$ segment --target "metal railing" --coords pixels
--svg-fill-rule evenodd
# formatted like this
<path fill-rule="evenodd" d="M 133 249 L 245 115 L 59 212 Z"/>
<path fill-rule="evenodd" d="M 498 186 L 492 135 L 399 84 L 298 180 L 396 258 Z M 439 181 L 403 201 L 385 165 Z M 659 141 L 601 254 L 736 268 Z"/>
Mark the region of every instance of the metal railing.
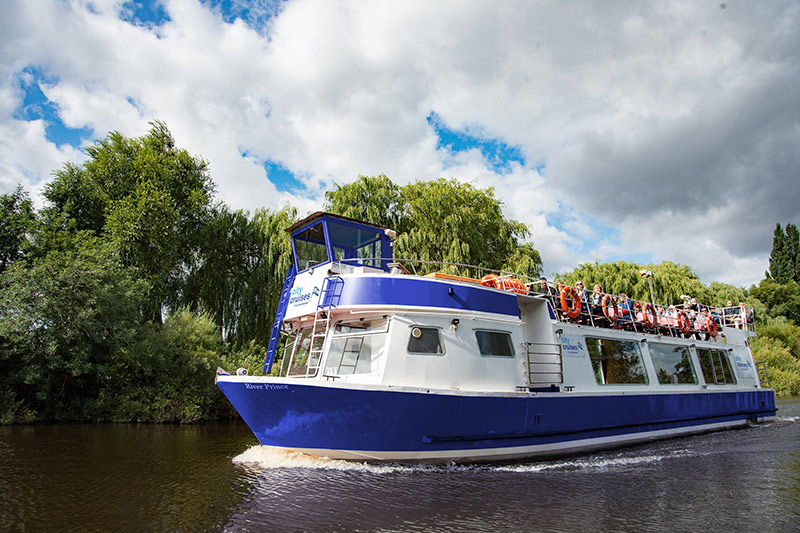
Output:
<path fill-rule="evenodd" d="M 499 275 L 502 278 L 511 278 L 528 281 L 524 284 L 526 295 L 543 297 L 549 301 L 557 321 L 567 323 L 575 323 L 597 327 L 629 330 L 642 333 L 658 333 L 673 336 L 682 336 L 705 340 L 721 338 L 720 325 L 755 332 L 754 315 L 753 307 L 745 306 L 720 307 L 718 312 L 705 315 L 699 310 L 690 310 L 682 305 L 661 305 L 628 298 L 631 309 L 620 309 L 620 296 L 607 293 L 599 293 L 602 298 L 608 297 L 608 304 L 604 310 L 602 304 L 593 304 L 591 300 L 581 297 L 580 313 L 574 318 L 568 316 L 561 304 L 561 289 L 569 287 L 564 284 L 545 280 L 546 286 L 541 288 L 541 279 L 515 273 L 510 271 L 491 269 L 469 264 L 413 259 L 393 259 L 391 263 L 400 265 L 407 264 L 411 267 L 410 274 L 420 275 L 414 265 L 427 265 L 439 267 L 452 267 L 471 270 L 480 273 Z M 374 261 L 380 258 L 358 258 L 337 261 L 334 263 L 349 264 Z M 678 311 L 683 311 L 688 319 L 689 329 L 678 324 Z M 645 304 L 656 309 L 655 321 L 651 315 L 646 320 L 644 314 Z M 451 280 L 481 283 L 480 279 L 451 276 Z M 708 327 L 708 315 L 715 321 L 717 328 Z M 614 316 L 607 308 L 616 306 L 620 312 Z M 700 304 L 698 308 L 711 309 L 714 307 Z M 589 292 L 589 299 L 596 293 Z M 716 334 L 712 338 L 712 333 L 716 328 Z M 521 292 L 515 287 L 515 292 Z"/>

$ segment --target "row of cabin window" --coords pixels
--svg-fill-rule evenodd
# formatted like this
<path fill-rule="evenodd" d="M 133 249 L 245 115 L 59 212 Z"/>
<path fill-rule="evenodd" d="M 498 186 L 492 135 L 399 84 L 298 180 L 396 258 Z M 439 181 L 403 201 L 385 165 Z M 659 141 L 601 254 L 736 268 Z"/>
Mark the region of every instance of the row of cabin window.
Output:
<path fill-rule="evenodd" d="M 649 384 L 649 379 L 644 366 L 639 342 L 587 337 L 586 342 L 597 384 Z M 688 347 L 656 343 L 647 343 L 659 384 L 698 384 L 697 375 Z M 726 350 L 697 348 L 697 355 L 705 382 L 710 385 L 736 384 L 736 379 Z"/>
<path fill-rule="evenodd" d="M 434 327 L 412 326 L 406 351 L 412 354 L 433 355 L 443 354 L 444 350 L 439 329 Z M 514 357 L 514 351 L 510 333 L 506 332 L 486 330 L 475 330 L 476 339 L 478 344 L 480 354 L 486 356 Z"/>
<path fill-rule="evenodd" d="M 649 379 L 643 363 L 639 342 L 588 337 L 586 340 L 597 384 L 649 384 Z M 688 347 L 667 344 L 649 343 L 649 349 L 659 384 L 698 384 L 698 379 Z M 707 384 L 736 384 L 736 379 L 727 352 L 722 350 L 699 348 L 697 353 L 704 379 Z M 412 328 L 407 349 L 411 354 L 443 354 L 444 352 L 438 328 L 416 326 Z M 476 336 L 481 355 L 513 357 L 514 353 L 510 333 L 476 329 Z"/>

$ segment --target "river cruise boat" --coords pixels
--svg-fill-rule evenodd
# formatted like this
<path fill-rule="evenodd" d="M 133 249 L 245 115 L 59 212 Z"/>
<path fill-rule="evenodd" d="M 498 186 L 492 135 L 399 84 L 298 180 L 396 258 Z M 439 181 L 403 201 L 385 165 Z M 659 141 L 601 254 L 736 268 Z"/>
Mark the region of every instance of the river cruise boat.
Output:
<path fill-rule="evenodd" d="M 587 452 L 651 440 L 735 427 L 775 417 L 775 394 L 768 384 L 765 368 L 754 361 L 747 341 L 755 335 L 751 308 L 737 307 L 710 318 L 687 311 L 670 317 L 648 302 L 626 308 L 612 295 L 603 295 L 602 304 L 593 306 L 570 287 L 554 287 L 538 292 L 540 281 L 525 285 L 518 276 L 492 271 L 477 279 L 436 272 L 420 275 L 413 272 L 431 270 L 432 264 L 393 259 L 391 230 L 319 211 L 290 227 L 295 262 L 287 273 L 265 361 L 264 374 L 270 374 L 277 353 L 281 362 L 279 375 L 250 376 L 217 372 L 216 382 L 263 445 L 332 458 L 376 462 L 479 462 L 516 460 Z"/>

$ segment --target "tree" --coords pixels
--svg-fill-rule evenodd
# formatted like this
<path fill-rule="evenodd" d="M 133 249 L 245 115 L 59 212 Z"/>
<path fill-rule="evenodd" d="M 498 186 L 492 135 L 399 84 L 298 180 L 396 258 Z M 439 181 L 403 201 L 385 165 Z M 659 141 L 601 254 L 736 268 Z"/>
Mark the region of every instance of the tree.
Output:
<path fill-rule="evenodd" d="M 355 182 L 344 185 L 334 184 L 335 190 L 325 192 L 325 210 L 355 219 L 390 228 L 399 233 L 407 231 L 406 225 L 406 214 L 401 197 L 401 188 L 384 175 L 374 176 L 359 176 Z"/>
<path fill-rule="evenodd" d="M 212 218 L 202 231 L 201 244 L 197 259 L 191 268 L 182 296 L 182 303 L 194 311 L 208 313 L 221 328 L 226 341 L 238 348 L 251 341 L 264 345 L 268 342 L 272 317 L 276 310 L 286 271 L 292 263 L 292 251 L 289 236 L 284 230 L 297 219 L 296 210 L 289 208 L 274 212 L 259 210 L 252 219 L 243 211 L 231 211 L 225 206 L 218 206 Z"/>
<path fill-rule="evenodd" d="M 18 185 L 13 193 L 0 195 L 0 273 L 6 270 L 11 263 L 23 258 L 22 246 L 30 229 L 35 217 L 31 201 L 22 186 Z"/>
<path fill-rule="evenodd" d="M 786 283 L 795 278 L 795 273 L 797 262 L 798 245 L 796 240 L 797 238 L 797 228 L 789 223 L 787 226 L 787 233 L 785 233 L 778 222 L 774 231 L 773 246 L 769 260 L 770 269 L 765 276 L 774 280 L 779 283 Z M 792 227 L 791 234 L 794 242 L 790 239 L 789 232 Z"/>
<path fill-rule="evenodd" d="M 142 320 L 138 308 L 145 298 L 147 284 L 137 279 L 132 268 L 121 266 L 113 246 L 85 231 L 61 233 L 58 248 L 32 260 L 31 265 L 16 263 L 0 276 L 0 361 L 4 370 L 0 376 L 0 394 L 31 414 L 33 418 L 58 419 L 74 419 L 89 418 L 87 405 L 113 376 L 110 372 L 111 355 L 117 349 L 133 341 Z"/>
<path fill-rule="evenodd" d="M 786 283 L 780 283 L 773 279 L 768 278 L 761 281 L 759 285 L 751 288 L 750 294 L 756 298 L 766 306 L 768 315 L 772 317 L 778 317 L 782 316 L 792 321 L 796 324 L 800 324 L 800 285 L 792 280 Z"/>
<path fill-rule="evenodd" d="M 200 243 L 200 232 L 211 215 L 211 203 L 214 187 L 207 171 L 207 163 L 176 147 L 174 140 L 164 123 L 155 121 L 146 136 L 130 139 L 117 132 L 87 148 L 89 159 L 81 168 L 69 163 L 55 174 L 54 180 L 45 187 L 44 194 L 49 204 L 45 212 L 45 219 L 51 230 L 86 231 L 108 238 L 115 246 L 123 263 L 136 268 L 151 286 L 145 312 L 148 318 L 160 323 L 163 308 L 175 308 L 178 304 L 188 265 L 196 254 Z"/>
<path fill-rule="evenodd" d="M 790 269 L 793 281 L 800 283 L 800 233 L 795 225 L 788 223 L 786 227 L 786 239 L 784 243 L 789 256 Z"/>
<path fill-rule="evenodd" d="M 573 271 L 556 276 L 557 280 L 573 286 L 577 280 L 582 280 L 588 289 L 592 290 L 594 284 L 599 284 L 604 292 L 615 294 L 624 293 L 636 300 L 651 301 L 649 280 L 639 274 L 642 269 L 652 271 L 653 292 L 657 303 L 672 304 L 681 303 L 681 295 L 695 296 L 702 302 L 706 294 L 706 288 L 689 267 L 666 261 L 656 265 L 652 264 L 642 265 L 633 262 L 616 261 L 605 263 L 582 263 Z"/>
<path fill-rule="evenodd" d="M 385 176 L 371 177 L 361 176 L 357 181 L 326 193 L 326 210 L 339 214 L 390 227 L 398 232 L 394 250 L 395 257 L 424 263 L 409 263 L 420 273 L 438 270 L 461 275 L 481 276 L 484 271 L 445 263 L 474 265 L 489 269 L 510 271 L 535 278 L 541 270 L 541 258 L 531 243 L 520 244 L 520 240 L 530 235 L 525 224 L 503 217 L 501 202 L 495 198 L 493 189 L 478 189 L 469 184 L 443 179 L 416 182 L 399 188 Z"/>

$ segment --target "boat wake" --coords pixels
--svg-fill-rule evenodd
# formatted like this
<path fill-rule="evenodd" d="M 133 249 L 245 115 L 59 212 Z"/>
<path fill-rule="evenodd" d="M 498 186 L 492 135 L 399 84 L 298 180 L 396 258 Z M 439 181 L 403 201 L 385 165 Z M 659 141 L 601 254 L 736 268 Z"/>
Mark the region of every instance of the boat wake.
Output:
<path fill-rule="evenodd" d="M 601 455 L 578 459 L 568 459 L 544 462 L 511 464 L 485 465 L 439 464 L 438 465 L 424 464 L 410 465 L 393 463 L 385 464 L 373 464 L 318 457 L 275 447 L 255 445 L 233 458 L 233 462 L 258 471 L 264 471 L 278 469 L 303 469 L 353 471 L 376 474 L 434 472 L 482 471 L 493 472 L 516 472 L 523 473 L 617 469 L 634 467 L 692 454 L 687 450 L 673 450 L 664 454 L 634 455 L 624 454 L 611 456 Z"/>

